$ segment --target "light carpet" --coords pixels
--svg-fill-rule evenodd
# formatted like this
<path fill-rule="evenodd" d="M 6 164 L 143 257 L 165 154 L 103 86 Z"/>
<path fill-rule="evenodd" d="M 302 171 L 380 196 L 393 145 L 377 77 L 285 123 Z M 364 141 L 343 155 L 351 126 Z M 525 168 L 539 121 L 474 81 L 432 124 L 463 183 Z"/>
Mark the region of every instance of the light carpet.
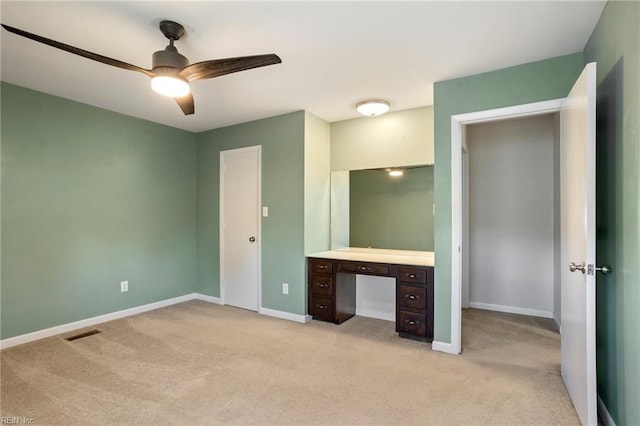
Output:
<path fill-rule="evenodd" d="M 441 425 L 490 424 L 513 425 L 580 424 L 558 372 L 560 365 L 559 336 L 549 320 L 468 309 L 463 314 L 463 355 L 457 356 L 431 351 L 431 345 L 397 337 L 392 322 L 356 316 L 341 325 L 317 321 L 301 324 L 260 315 L 246 310 L 193 301 L 98 325 L 99 334 L 72 341 L 63 339 L 82 330 L 3 350 L 1 355 L 1 416 L 32 420 L 36 424 L 139 424 L 390 425 Z"/>

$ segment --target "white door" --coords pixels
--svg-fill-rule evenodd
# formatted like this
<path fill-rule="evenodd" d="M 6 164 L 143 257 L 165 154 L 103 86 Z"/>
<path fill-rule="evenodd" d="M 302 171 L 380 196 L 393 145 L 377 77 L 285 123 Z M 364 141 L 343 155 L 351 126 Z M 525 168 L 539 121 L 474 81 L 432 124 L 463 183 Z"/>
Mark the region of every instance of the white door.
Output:
<path fill-rule="evenodd" d="M 561 110 L 561 269 L 561 373 L 566 386 L 581 421 L 584 425 L 597 425 L 597 406 L 595 340 L 595 188 L 595 121 L 596 63 L 590 63 L 585 68 L 572 89 Z"/>
<path fill-rule="evenodd" d="M 221 300 L 226 304 L 254 311 L 258 311 L 260 282 L 259 266 L 260 262 L 260 218 L 259 214 L 260 198 L 260 146 L 251 147 L 220 152 L 220 255 L 221 277 Z"/>

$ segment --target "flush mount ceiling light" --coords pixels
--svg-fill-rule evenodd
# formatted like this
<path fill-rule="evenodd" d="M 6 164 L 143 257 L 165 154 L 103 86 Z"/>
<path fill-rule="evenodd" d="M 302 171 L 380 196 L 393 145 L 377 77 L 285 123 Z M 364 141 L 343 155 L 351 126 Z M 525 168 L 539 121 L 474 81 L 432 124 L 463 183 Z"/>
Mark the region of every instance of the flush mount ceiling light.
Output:
<path fill-rule="evenodd" d="M 367 116 L 378 116 L 388 111 L 390 107 L 390 102 L 383 100 L 369 100 L 358 103 L 356 106 L 356 110 L 361 114 Z"/>

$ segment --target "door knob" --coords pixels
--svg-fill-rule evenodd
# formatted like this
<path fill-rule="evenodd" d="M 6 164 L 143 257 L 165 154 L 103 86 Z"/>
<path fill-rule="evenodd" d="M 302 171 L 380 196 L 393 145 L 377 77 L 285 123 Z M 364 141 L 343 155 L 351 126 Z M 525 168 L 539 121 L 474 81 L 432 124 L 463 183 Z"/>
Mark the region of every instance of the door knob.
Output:
<path fill-rule="evenodd" d="M 253 236 L 252 235 L 249 239 L 249 242 L 253 242 L 252 243 L 256 241 L 256 238 Z"/>
<path fill-rule="evenodd" d="M 569 265 L 569 270 L 572 272 L 574 272 L 578 270 L 582 272 L 583 274 L 587 271 L 586 270 L 585 262 L 581 262 L 580 264 L 576 264 L 575 262 L 570 262 Z"/>
<path fill-rule="evenodd" d="M 603 267 L 595 267 L 595 270 L 602 273 L 603 274 L 608 274 L 611 272 L 611 268 L 609 266 L 605 265 L 601 266 Z"/>

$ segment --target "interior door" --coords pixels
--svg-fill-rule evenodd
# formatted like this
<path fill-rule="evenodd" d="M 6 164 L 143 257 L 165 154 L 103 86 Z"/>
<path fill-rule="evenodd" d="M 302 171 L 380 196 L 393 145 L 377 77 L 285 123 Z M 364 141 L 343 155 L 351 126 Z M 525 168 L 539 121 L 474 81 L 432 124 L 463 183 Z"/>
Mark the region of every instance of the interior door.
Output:
<path fill-rule="evenodd" d="M 220 178 L 220 230 L 221 296 L 223 303 L 257 312 L 259 304 L 259 247 L 260 165 L 260 146 L 252 147 L 221 152 Z"/>
<path fill-rule="evenodd" d="M 595 139 L 596 63 L 590 63 L 585 68 L 573 87 L 561 110 L 561 248 L 561 373 L 566 386 L 581 421 L 584 425 L 597 425 L 596 359 L 595 354 L 595 165 Z"/>

